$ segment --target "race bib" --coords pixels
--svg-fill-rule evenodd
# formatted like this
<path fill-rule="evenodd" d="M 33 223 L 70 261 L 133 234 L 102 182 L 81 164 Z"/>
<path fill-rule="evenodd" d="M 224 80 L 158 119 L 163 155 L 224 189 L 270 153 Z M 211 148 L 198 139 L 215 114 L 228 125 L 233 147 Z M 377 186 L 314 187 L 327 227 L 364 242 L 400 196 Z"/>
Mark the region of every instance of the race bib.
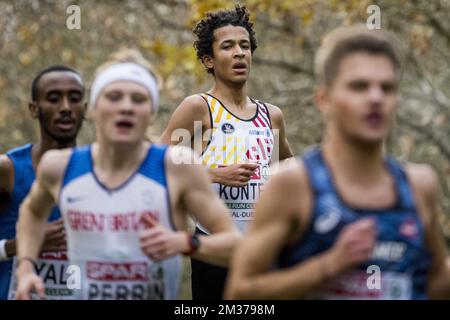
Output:
<path fill-rule="evenodd" d="M 95 300 L 162 300 L 166 299 L 164 275 L 164 270 L 160 264 L 156 263 L 152 263 L 147 259 L 124 262 L 98 261 L 86 261 L 84 265 L 81 294 L 80 299 Z"/>
<path fill-rule="evenodd" d="M 253 215 L 254 207 L 259 198 L 265 184 L 270 174 L 268 164 L 262 164 L 256 168 L 253 175 L 246 186 L 242 187 L 234 187 L 217 184 L 212 185 L 222 200 L 227 206 L 231 215 L 231 218 L 236 221 L 248 221 L 253 219 Z"/>
<path fill-rule="evenodd" d="M 73 299 L 73 291 L 67 287 L 67 279 L 69 275 L 66 271 L 69 265 L 69 264 L 66 252 L 49 252 L 45 253 L 42 253 L 37 261 L 37 272 L 43 281 L 45 288 L 45 297 L 49 300 L 69 300 Z M 15 299 L 17 284 L 17 279 L 15 275 L 17 261 L 15 257 L 13 261 L 13 266 L 8 297 L 10 300 Z M 34 291 L 31 295 L 31 299 L 35 300 L 40 298 Z"/>
<path fill-rule="evenodd" d="M 344 300 L 348 299 L 355 300 L 409 300 L 412 296 L 412 281 L 410 276 L 402 273 L 388 272 L 385 271 L 380 273 L 381 280 L 378 288 L 368 283 L 368 279 L 372 276 L 362 271 L 353 271 L 342 275 L 321 287 L 318 292 L 314 294 L 311 298 L 316 299 L 340 299 Z"/>

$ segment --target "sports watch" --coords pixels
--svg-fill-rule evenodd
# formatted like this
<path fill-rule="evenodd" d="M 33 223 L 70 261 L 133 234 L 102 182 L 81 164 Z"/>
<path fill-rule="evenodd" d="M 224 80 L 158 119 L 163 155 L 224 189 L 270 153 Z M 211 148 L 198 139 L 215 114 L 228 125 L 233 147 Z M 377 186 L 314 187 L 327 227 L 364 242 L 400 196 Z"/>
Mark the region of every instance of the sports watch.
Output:
<path fill-rule="evenodd" d="M 189 242 L 189 251 L 188 251 L 183 255 L 190 256 L 191 256 L 197 252 L 199 247 L 200 247 L 200 240 L 196 234 L 190 235 L 191 234 L 187 234 Z"/>

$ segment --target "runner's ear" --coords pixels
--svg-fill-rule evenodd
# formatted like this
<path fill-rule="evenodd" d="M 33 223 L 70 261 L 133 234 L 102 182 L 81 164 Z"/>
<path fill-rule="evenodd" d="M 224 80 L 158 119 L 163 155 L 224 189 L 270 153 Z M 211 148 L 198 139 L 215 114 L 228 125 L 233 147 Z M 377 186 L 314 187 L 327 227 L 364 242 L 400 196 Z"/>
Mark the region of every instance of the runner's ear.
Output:
<path fill-rule="evenodd" d="M 208 69 L 213 69 L 214 66 L 212 57 L 211 57 L 208 55 L 204 55 L 202 58 L 203 65 Z"/>
<path fill-rule="evenodd" d="M 30 114 L 33 119 L 37 119 L 39 115 L 38 107 L 36 103 L 36 102 L 33 101 L 29 103 L 29 110 Z"/>

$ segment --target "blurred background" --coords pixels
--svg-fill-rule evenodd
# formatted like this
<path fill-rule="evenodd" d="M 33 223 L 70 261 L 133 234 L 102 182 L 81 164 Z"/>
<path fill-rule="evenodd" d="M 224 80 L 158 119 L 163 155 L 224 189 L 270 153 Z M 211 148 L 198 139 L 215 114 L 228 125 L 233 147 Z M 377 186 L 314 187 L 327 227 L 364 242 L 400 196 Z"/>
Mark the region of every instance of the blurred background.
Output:
<path fill-rule="evenodd" d="M 302 153 L 307 146 L 320 142 L 322 130 L 319 114 L 313 105 L 313 55 L 324 34 L 336 26 L 365 22 L 370 14 L 366 12 L 369 5 L 376 4 L 381 8 L 381 27 L 396 33 L 406 54 L 406 63 L 401 88 L 402 101 L 398 110 L 397 124 L 387 142 L 387 150 L 403 160 L 430 163 L 439 174 L 444 200 L 444 215 L 440 218 L 446 237 L 450 239 L 450 23 L 450 0 L 383 0 L 379 1 L 353 0 L 340 1 L 336 0 L 241 0 L 239 4 L 245 4 L 250 9 L 259 46 L 254 55 L 249 88 L 250 95 L 279 106 L 285 114 L 288 138 L 295 153 Z M 157 121 L 148 133 L 156 139 L 165 127 L 172 112 L 185 96 L 211 88 L 212 81 L 196 58 L 192 44 L 194 39 L 191 28 L 208 10 L 234 7 L 234 1 L 225 0 L 73 1 L 28 0 L 0 1 L 0 154 L 17 145 L 37 141 L 37 125 L 27 113 L 32 78 L 42 69 L 52 64 L 66 64 L 80 70 L 89 86 L 94 69 L 111 53 L 122 47 L 138 48 L 153 63 L 163 79 L 161 110 Z M 72 4 L 80 7 L 80 30 L 69 30 L 65 24 L 70 14 L 65 11 Z M 84 125 L 79 141 L 82 145 L 93 140 L 93 126 L 89 122 Z"/>

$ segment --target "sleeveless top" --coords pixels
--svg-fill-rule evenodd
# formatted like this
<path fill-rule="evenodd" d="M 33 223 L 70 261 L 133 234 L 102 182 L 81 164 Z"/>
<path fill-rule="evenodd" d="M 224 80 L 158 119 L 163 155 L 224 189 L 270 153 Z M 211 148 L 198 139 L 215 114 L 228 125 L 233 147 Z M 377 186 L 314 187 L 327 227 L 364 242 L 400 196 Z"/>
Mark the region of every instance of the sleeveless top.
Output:
<path fill-rule="evenodd" d="M 209 168 L 218 168 L 229 165 L 251 161 L 259 163 L 258 167 L 246 186 L 242 187 L 231 187 L 213 182 L 213 187 L 228 208 L 232 218 L 241 232 L 245 232 L 253 215 L 254 206 L 265 183 L 269 176 L 269 167 L 274 146 L 274 137 L 268 108 L 265 104 L 257 100 L 251 99 L 252 102 L 256 104 L 257 108 L 255 115 L 250 119 L 242 119 L 232 113 L 216 98 L 208 94 L 201 94 L 208 105 L 212 129 L 210 141 L 201 156 L 202 164 Z M 207 232 L 203 227 L 199 226 L 203 231 Z"/>
<path fill-rule="evenodd" d="M 20 205 L 29 192 L 35 179 L 35 173 L 32 162 L 32 144 L 28 144 L 11 150 L 6 154 L 12 162 L 14 167 L 14 184 L 11 196 L 11 200 L 5 212 L 0 213 L 0 239 L 14 239 L 16 236 L 16 227 Z M 72 292 L 66 286 L 66 282 L 67 276 L 66 271 L 68 263 L 65 252 L 49 252 L 40 254 L 40 258 L 37 262 L 38 266 L 38 273 L 42 278 L 44 282 L 47 299 L 71 299 Z M 17 281 L 15 276 L 16 256 L 9 261 L 0 262 L 0 299 L 14 299 Z M 58 207 L 54 207 L 49 217 L 49 221 L 53 221 L 61 217 Z M 32 298 L 37 298 L 37 295 L 32 294 Z"/>
<path fill-rule="evenodd" d="M 335 242 L 342 229 L 347 225 L 363 218 L 370 217 L 374 218 L 376 222 L 377 235 L 375 247 L 370 260 L 326 283 L 310 297 L 329 299 L 426 299 L 427 274 L 431 265 L 431 257 L 425 243 L 424 227 L 418 213 L 412 191 L 406 175 L 400 164 L 392 158 L 385 158 L 385 164 L 395 182 L 396 202 L 393 207 L 379 210 L 351 208 L 341 197 L 333 181 L 332 175 L 324 160 L 321 150 L 318 148 L 306 153 L 303 158 L 309 177 L 310 184 L 313 190 L 314 198 L 312 216 L 308 229 L 297 243 L 284 249 L 279 258 L 279 266 L 283 268 L 292 266 L 329 249 Z M 379 276 L 379 282 L 375 279 Z"/>
<path fill-rule="evenodd" d="M 118 187 L 111 189 L 103 185 L 98 179 L 93 169 L 91 146 L 85 146 L 74 149 L 66 169 L 60 193 L 59 204 L 66 226 L 68 242 L 68 254 L 70 262 L 74 267 L 74 273 L 80 276 L 81 282 L 74 278 L 73 284 L 76 299 L 128 299 L 132 300 L 177 299 L 181 279 L 182 265 L 181 256 L 177 255 L 159 262 L 154 262 L 142 252 L 139 242 L 139 232 L 146 227 L 140 218 L 147 214 L 167 228 L 175 230 L 171 214 L 165 167 L 165 155 L 168 147 L 152 145 L 137 171 Z"/>

